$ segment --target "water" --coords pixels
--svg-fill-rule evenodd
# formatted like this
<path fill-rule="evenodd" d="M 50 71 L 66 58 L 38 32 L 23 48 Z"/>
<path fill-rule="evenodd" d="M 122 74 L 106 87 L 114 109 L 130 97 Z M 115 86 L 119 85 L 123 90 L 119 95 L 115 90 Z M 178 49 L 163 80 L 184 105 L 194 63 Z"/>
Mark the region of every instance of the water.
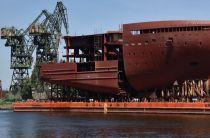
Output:
<path fill-rule="evenodd" d="M 18 137 L 24 138 L 47 137 L 111 137 L 170 137 L 210 137 L 210 115 L 151 115 L 129 114 L 109 114 L 75 113 L 15 113 L 11 111 L 0 111 L 0 138 L 9 137 L 13 138 Z"/>

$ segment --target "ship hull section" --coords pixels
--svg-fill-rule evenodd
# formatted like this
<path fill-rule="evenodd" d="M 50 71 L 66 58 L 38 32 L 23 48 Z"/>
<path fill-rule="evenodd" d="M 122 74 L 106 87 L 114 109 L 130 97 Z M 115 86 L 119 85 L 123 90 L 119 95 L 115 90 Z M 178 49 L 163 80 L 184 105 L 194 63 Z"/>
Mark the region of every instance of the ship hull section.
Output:
<path fill-rule="evenodd" d="M 63 85 L 78 89 L 84 90 L 90 92 L 99 92 L 112 94 L 114 93 L 118 93 L 118 62 L 116 61 L 111 61 L 103 62 L 97 61 L 99 62 L 95 62 L 95 70 L 93 71 L 77 71 L 77 64 L 75 63 L 67 63 L 53 64 L 49 64 L 43 65 L 41 71 L 41 75 L 43 80 L 48 82 L 60 85 Z"/>
<path fill-rule="evenodd" d="M 141 91 L 145 89 L 150 89 L 166 87 L 172 84 L 175 80 L 182 81 L 190 79 L 199 79 L 208 78 L 210 71 L 210 66 L 209 62 L 210 56 L 210 30 L 190 31 L 168 32 L 163 33 L 159 32 L 142 34 L 136 35 L 132 35 L 131 32 L 134 28 L 137 30 L 141 28 L 143 24 L 135 24 L 134 26 L 130 25 L 124 25 L 124 30 L 123 37 L 124 43 L 123 52 L 126 78 L 133 89 L 137 91 Z"/>

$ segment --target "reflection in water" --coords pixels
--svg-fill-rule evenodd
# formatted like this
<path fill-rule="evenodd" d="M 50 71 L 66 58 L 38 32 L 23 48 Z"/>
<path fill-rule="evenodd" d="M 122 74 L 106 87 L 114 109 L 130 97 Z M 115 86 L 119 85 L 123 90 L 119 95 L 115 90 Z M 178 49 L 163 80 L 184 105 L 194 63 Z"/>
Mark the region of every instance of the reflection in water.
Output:
<path fill-rule="evenodd" d="M 210 137 L 210 115 L 167 115 L 127 114 L 108 114 L 74 113 L 24 113 L 4 112 L 0 111 L 0 137 L 28 137 L 32 138 L 35 137 Z"/>

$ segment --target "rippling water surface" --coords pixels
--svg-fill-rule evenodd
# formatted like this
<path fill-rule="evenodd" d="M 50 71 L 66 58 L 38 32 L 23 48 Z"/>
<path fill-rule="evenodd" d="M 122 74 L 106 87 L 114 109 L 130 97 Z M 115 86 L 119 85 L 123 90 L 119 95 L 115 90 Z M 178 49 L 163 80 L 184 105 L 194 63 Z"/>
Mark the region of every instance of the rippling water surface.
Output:
<path fill-rule="evenodd" d="M 75 113 L 16 113 L 9 111 L 0 111 L 0 137 L 12 137 L 10 138 L 19 137 L 24 137 L 28 138 L 39 137 L 210 137 L 210 115 L 150 115 L 142 114 L 144 115 L 136 114 L 109 114 Z"/>

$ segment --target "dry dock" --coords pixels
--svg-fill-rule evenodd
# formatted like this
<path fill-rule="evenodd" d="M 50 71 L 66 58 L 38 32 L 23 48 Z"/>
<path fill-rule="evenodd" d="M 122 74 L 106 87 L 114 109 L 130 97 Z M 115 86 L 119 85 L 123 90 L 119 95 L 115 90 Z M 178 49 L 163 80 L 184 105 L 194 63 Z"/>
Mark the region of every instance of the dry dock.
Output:
<path fill-rule="evenodd" d="M 193 103 L 181 102 L 177 103 L 167 102 L 17 102 L 13 104 L 13 110 L 16 112 L 55 112 L 59 111 L 59 112 L 63 111 L 68 112 L 84 112 L 103 113 L 147 113 L 168 114 L 210 114 L 210 103 L 199 102 Z"/>

